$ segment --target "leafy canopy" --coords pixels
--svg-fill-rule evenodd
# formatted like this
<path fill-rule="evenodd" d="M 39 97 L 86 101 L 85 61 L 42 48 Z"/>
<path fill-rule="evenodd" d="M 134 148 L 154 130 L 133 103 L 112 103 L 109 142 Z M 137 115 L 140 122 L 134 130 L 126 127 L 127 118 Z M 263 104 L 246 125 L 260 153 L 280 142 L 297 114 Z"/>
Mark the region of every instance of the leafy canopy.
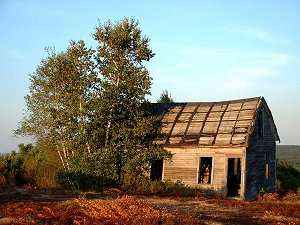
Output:
<path fill-rule="evenodd" d="M 157 99 L 157 103 L 172 103 L 174 102 L 172 98 L 170 93 L 166 90 L 164 90 L 161 94 L 158 100 Z"/>
<path fill-rule="evenodd" d="M 148 168 L 152 160 L 171 156 L 159 146 L 153 144 L 153 137 L 158 127 L 156 118 L 152 117 L 146 109 L 147 102 L 145 96 L 150 94 L 152 79 L 144 63 L 150 60 L 154 55 L 149 45 L 149 39 L 143 35 L 137 20 L 125 18 L 119 22 L 113 23 L 109 21 L 97 26 L 93 36 L 97 44 L 96 48 L 88 48 L 83 41 L 72 41 L 65 52 L 58 53 L 54 51 L 48 51 L 48 57 L 42 61 L 36 70 L 31 76 L 31 82 L 29 93 L 26 97 L 27 113 L 16 132 L 23 135 L 33 135 L 38 141 L 45 140 L 50 141 L 55 148 L 65 170 L 83 173 L 96 173 L 102 176 L 109 176 L 121 182 L 123 177 L 127 174 L 139 174 Z M 86 167 L 93 166 L 97 171 L 88 168 L 82 172 L 75 163 L 82 162 Z M 91 160 L 91 156 L 101 159 L 94 163 L 84 163 Z M 105 165 L 112 170 L 108 174 L 105 170 Z M 82 160 L 77 159 L 82 156 Z"/>

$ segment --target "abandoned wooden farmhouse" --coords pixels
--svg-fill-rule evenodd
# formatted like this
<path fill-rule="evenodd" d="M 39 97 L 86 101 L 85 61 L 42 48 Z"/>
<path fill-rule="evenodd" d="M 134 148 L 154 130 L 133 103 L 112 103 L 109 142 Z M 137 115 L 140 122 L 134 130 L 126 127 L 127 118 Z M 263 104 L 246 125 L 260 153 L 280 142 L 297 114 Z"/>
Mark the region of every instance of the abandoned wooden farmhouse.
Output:
<path fill-rule="evenodd" d="M 275 159 L 276 149 L 276 142 L 280 139 L 270 110 L 263 96 L 253 98 L 216 102 L 198 102 L 184 103 L 156 104 L 153 105 L 155 112 L 159 114 L 161 119 L 161 126 L 160 135 L 156 142 L 163 145 L 165 149 L 173 153 L 172 159 L 168 161 L 156 161 L 151 168 L 151 179 L 156 179 L 169 180 L 175 182 L 180 181 L 187 185 L 210 189 L 220 193 L 224 196 L 245 199 L 253 199 L 262 191 L 271 192 L 275 191 L 276 169 L 276 163 Z"/>

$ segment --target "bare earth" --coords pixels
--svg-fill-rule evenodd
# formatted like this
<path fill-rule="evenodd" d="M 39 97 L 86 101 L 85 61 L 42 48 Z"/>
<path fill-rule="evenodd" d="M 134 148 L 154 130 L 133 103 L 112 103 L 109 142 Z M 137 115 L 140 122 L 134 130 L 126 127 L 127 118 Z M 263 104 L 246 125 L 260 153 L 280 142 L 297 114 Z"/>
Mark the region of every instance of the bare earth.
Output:
<path fill-rule="evenodd" d="M 224 225 L 234 224 L 253 225 L 263 224 L 290 225 L 300 224 L 300 196 L 297 196 L 296 200 L 291 202 L 289 201 L 280 201 L 276 200 L 270 201 L 258 201 L 248 202 L 236 200 L 203 199 L 181 198 L 172 198 L 150 197 L 139 197 L 150 204 L 167 210 L 172 212 L 172 211 L 190 214 L 197 218 L 201 224 Z"/>
<path fill-rule="evenodd" d="M 190 218 L 194 218 L 198 224 L 227 225 L 233 225 L 237 224 L 252 225 L 266 224 L 275 225 L 293 225 L 300 224 L 300 196 L 295 194 L 290 194 L 284 197 L 279 197 L 271 194 L 260 200 L 250 202 L 230 199 L 210 199 L 202 197 L 193 198 L 173 197 L 143 196 L 133 196 L 129 197 L 123 193 L 118 193 L 112 192 L 105 195 L 94 193 L 87 193 L 80 197 L 79 202 L 73 196 L 61 195 L 56 195 L 38 194 L 28 195 L 22 194 L 20 199 L 10 198 L 10 201 L 0 202 L 0 224 L 11 224 L 9 223 L 1 223 L 2 219 L 6 218 L 10 219 L 20 217 L 21 219 L 27 216 L 22 209 L 31 209 L 31 218 L 37 218 L 37 223 L 32 224 L 57 224 L 55 218 L 62 217 L 61 213 L 65 211 L 64 207 L 79 208 L 73 204 L 83 207 L 77 212 L 69 211 L 68 215 L 62 215 L 65 217 L 71 219 L 81 214 L 83 222 L 89 217 L 92 222 L 85 224 L 99 224 L 92 221 L 96 218 L 85 213 L 90 211 L 89 207 L 93 207 L 98 216 L 98 221 L 105 221 L 112 218 L 116 221 L 120 221 L 119 215 L 125 214 L 127 223 L 122 224 L 140 224 L 140 222 L 134 223 L 130 223 L 131 219 L 137 219 L 130 216 L 134 212 L 139 215 L 139 210 L 144 213 L 146 208 L 149 214 L 141 213 L 154 223 L 143 223 L 144 225 L 161 224 L 181 224 L 185 221 L 184 225 L 193 224 Z M 152 219 L 152 212 L 156 212 L 160 215 L 168 215 L 163 219 L 159 218 L 156 224 Z M 41 207 L 47 207 L 53 211 L 52 214 L 40 212 L 36 212 Z M 127 211 L 128 209 L 132 210 L 130 205 L 136 205 L 135 211 Z M 119 208 L 118 214 L 115 214 L 115 207 Z M 102 224 L 116 224 L 114 223 L 99 223 Z M 165 223 L 158 222 L 161 220 L 166 222 Z M 16 224 L 27 224 L 25 223 L 13 223 Z M 106 207 L 111 204 L 111 208 Z M 69 225 L 75 223 L 65 223 Z M 54 221 L 50 223 L 46 221 Z M 168 218 L 169 223 L 166 223 Z"/>

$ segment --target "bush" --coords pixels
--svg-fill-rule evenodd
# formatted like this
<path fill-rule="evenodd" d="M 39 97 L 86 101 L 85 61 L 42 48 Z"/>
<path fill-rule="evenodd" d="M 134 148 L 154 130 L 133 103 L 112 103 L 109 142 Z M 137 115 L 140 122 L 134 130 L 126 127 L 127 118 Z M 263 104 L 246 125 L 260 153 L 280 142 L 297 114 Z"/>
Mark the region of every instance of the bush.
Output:
<path fill-rule="evenodd" d="M 150 181 L 149 178 L 145 177 L 137 179 L 131 176 L 127 176 L 124 180 L 124 184 L 122 185 L 122 189 L 127 192 L 134 194 L 151 195 L 170 196 L 187 197 L 191 197 L 210 196 L 218 194 L 211 190 L 203 189 L 199 187 L 194 187 L 188 186 L 183 183 L 179 181 L 175 182 L 168 181 L 162 182 L 164 181 Z"/>
<path fill-rule="evenodd" d="M 104 149 L 103 151 L 99 151 L 91 154 L 87 153 L 75 153 L 68 161 L 68 168 L 61 168 L 57 174 L 56 179 L 59 184 L 68 189 L 79 190 L 91 190 L 102 191 L 106 188 L 115 186 L 117 184 L 117 180 L 116 169 L 113 163 L 111 162 L 109 152 Z"/>
<path fill-rule="evenodd" d="M 9 186 L 13 185 L 20 186 L 25 185 L 41 187 L 54 187 L 58 185 L 55 181 L 55 174 L 59 165 L 56 154 L 48 143 L 39 143 L 35 146 L 28 144 L 29 145 L 20 144 L 18 151 L 12 151 L 11 153 L 0 155 L 0 175 L 3 185 Z"/>
<path fill-rule="evenodd" d="M 113 186 L 115 184 L 115 180 L 102 176 L 98 176 L 90 174 L 85 174 L 80 172 L 76 172 L 67 170 L 61 170 L 57 173 L 56 177 L 58 181 L 64 188 L 69 189 L 86 191 L 88 190 L 103 191 L 105 188 Z"/>

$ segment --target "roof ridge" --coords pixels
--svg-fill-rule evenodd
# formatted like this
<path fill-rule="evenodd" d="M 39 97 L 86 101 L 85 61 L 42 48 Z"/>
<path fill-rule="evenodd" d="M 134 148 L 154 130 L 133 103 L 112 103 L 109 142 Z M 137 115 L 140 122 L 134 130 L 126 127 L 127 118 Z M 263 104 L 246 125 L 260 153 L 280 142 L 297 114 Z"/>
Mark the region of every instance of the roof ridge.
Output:
<path fill-rule="evenodd" d="M 233 99 L 218 101 L 194 101 L 180 102 L 164 103 L 152 103 L 150 104 L 155 104 L 170 105 L 175 104 L 173 105 L 178 104 L 186 104 L 190 103 L 195 104 L 201 104 L 201 103 L 203 104 L 212 103 L 210 104 L 215 103 L 221 103 L 225 102 L 223 103 L 229 102 L 233 103 L 243 101 L 260 100 L 265 98 L 262 96 L 258 96 L 256 97 L 243 98 L 237 99 Z"/>

